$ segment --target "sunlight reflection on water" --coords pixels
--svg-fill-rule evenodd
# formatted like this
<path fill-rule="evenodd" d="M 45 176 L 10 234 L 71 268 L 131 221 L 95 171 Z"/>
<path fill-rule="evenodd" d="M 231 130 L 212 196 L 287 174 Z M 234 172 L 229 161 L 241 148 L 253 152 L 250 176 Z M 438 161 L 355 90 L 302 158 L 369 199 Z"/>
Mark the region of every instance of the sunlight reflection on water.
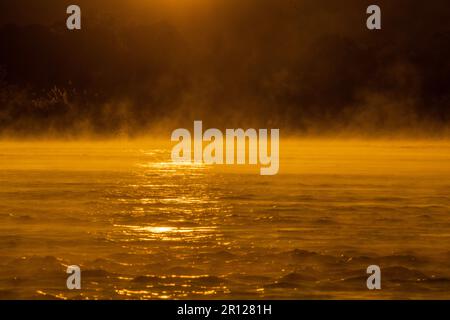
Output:
<path fill-rule="evenodd" d="M 114 227 L 125 229 L 122 232 L 133 240 L 138 239 L 142 241 L 160 240 L 161 241 L 178 241 L 191 239 L 194 240 L 199 240 L 205 237 L 205 233 L 211 233 L 215 231 L 216 227 L 201 227 L 191 228 L 159 226 L 141 226 L 119 225 L 114 225 Z"/>

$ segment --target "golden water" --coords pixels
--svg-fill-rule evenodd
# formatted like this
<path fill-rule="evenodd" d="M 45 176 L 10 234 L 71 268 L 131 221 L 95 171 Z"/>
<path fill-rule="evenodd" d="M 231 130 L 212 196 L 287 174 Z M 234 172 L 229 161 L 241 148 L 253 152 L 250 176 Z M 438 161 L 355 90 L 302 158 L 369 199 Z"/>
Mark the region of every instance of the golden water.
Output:
<path fill-rule="evenodd" d="M 45 298 L 107 299 L 238 298 L 266 299 L 275 298 L 450 298 L 450 141 L 283 140 L 281 144 L 280 174 L 276 176 L 259 176 L 259 167 L 183 165 L 170 163 L 170 145 L 151 141 L 123 142 L 0 142 L 0 299 Z M 382 290 L 374 292 L 366 289 L 366 268 L 373 263 L 382 268 Z M 82 272 L 82 290 L 66 290 L 67 265 L 80 265 Z"/>

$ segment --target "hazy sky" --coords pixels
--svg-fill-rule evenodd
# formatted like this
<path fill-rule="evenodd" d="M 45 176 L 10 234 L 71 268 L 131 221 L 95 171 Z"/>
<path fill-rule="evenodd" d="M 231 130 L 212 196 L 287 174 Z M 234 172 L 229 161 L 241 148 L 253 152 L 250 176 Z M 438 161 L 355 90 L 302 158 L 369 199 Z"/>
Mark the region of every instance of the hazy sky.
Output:
<path fill-rule="evenodd" d="M 206 125 L 224 127 L 276 126 L 286 130 L 310 134 L 349 132 L 378 134 L 407 129 L 411 131 L 444 132 L 449 126 L 450 94 L 448 88 L 450 69 L 450 14 L 447 1 L 436 0 L 428 2 L 409 0 L 376 1 L 382 7 L 382 31 L 368 31 L 365 25 L 365 9 L 372 1 L 252 0 L 215 0 L 49 1 L 1 0 L 0 8 L 0 132 L 21 135 L 52 132 L 73 133 L 85 131 L 101 134 L 135 134 L 145 132 L 151 127 L 168 127 L 189 123 L 195 119 L 204 120 Z M 76 2 L 82 10 L 82 30 L 70 32 L 65 27 L 65 7 Z"/>

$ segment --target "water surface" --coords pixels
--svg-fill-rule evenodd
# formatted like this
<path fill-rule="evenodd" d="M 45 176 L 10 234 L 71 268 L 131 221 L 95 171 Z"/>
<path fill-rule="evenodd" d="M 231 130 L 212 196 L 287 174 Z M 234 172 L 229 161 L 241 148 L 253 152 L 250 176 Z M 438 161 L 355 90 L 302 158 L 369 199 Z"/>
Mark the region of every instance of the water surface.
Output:
<path fill-rule="evenodd" d="M 116 299 L 249 298 L 253 299 L 424 298 L 450 299 L 450 143 L 443 141 L 340 141 L 299 140 L 283 142 L 280 175 L 260 177 L 258 168 L 219 167 L 175 164 L 170 161 L 170 146 L 147 142 L 45 143 L 0 142 L 0 299 Z M 366 267 L 373 263 L 382 267 L 382 290 L 375 292 L 366 289 Z M 80 265 L 82 272 L 82 291 L 66 290 L 67 265 Z"/>

